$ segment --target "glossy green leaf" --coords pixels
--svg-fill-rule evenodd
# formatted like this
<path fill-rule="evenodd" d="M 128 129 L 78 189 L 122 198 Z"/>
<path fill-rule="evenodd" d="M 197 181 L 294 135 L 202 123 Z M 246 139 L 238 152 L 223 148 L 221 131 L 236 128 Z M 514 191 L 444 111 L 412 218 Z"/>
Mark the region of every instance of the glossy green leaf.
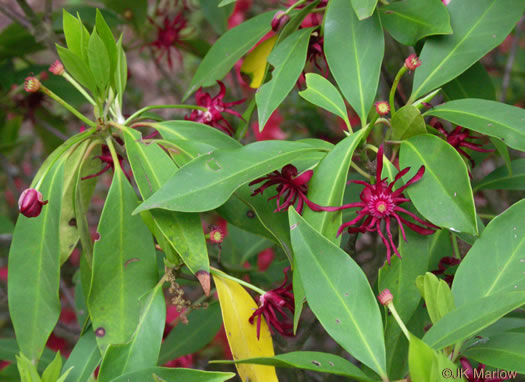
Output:
<path fill-rule="evenodd" d="M 103 42 L 107 52 L 110 64 L 109 72 L 111 76 L 117 68 L 117 64 L 118 56 L 119 52 L 112 32 L 99 9 L 97 7 L 96 12 L 96 30 L 99 36 Z"/>
<path fill-rule="evenodd" d="M 456 272 L 453 284 L 452 291 L 458 307 L 474 299 L 502 292 L 525 289 L 525 279 L 523 275 L 525 271 L 525 228 L 522 223 L 525 215 L 525 200 L 521 200 L 513 205 L 500 215 L 490 222 L 464 258 Z"/>
<path fill-rule="evenodd" d="M 463 232 L 477 234 L 477 223 L 471 187 L 466 165 L 456 150 L 445 141 L 435 136 L 427 134 L 422 134 L 403 141 L 400 151 L 400 168 L 412 167 L 410 173 L 403 177 L 405 182 L 409 180 L 421 166 L 425 165 L 425 172 L 421 180 L 407 188 L 406 192 L 417 210 L 427 219 L 438 226 L 445 227 L 457 232 Z"/>
<path fill-rule="evenodd" d="M 96 31 L 94 30 L 89 40 L 88 49 L 88 60 L 90 69 L 93 74 L 98 87 L 102 93 L 105 90 L 109 83 L 111 66 L 109 56 L 106 47 L 104 43 Z"/>
<path fill-rule="evenodd" d="M 364 273 L 358 265 L 342 250 L 324 237 L 305 221 L 294 209 L 290 207 L 289 214 L 292 243 L 294 251 L 294 258 L 302 283 L 309 306 L 329 335 L 354 357 L 375 371 L 381 376 L 386 377 L 386 370 L 385 349 L 381 316 L 377 302 Z"/>
<path fill-rule="evenodd" d="M 228 29 L 228 19 L 231 14 L 233 10 L 233 6 L 226 6 L 218 4 L 216 0 L 199 0 L 200 11 L 201 11 L 204 17 L 210 24 L 218 35 L 224 34 Z"/>
<path fill-rule="evenodd" d="M 66 382 L 87 382 L 95 370 L 101 359 L 101 355 L 97 345 L 95 336 L 92 331 L 88 331 L 82 335 L 74 347 L 64 366 L 64 370 L 72 369 L 66 379 Z"/>
<path fill-rule="evenodd" d="M 312 177 L 308 185 L 308 198 L 313 202 L 323 206 L 338 206 L 342 204 L 349 169 L 353 154 L 358 144 L 360 143 L 362 134 L 364 129 L 352 134 L 341 141 L 324 157 L 316 168 Z M 339 245 L 342 237 L 336 237 L 337 231 L 342 222 L 342 211 L 334 212 L 315 212 L 306 206 L 303 215 L 304 219 L 310 224 L 315 227 L 318 231 L 335 244 Z"/>
<path fill-rule="evenodd" d="M 496 100 L 496 93 L 493 81 L 484 67 L 479 61 L 463 73 L 442 87 L 442 90 L 447 100 L 448 101 L 467 98 L 478 98 L 490 100 Z"/>
<path fill-rule="evenodd" d="M 279 367 L 300 369 L 344 376 L 360 381 L 373 381 L 363 373 L 360 369 L 350 362 L 343 358 L 333 354 L 310 351 L 297 351 L 278 355 L 271 357 L 252 358 L 234 361 L 221 361 L 213 363 L 261 364 L 262 365 L 269 365 Z"/>
<path fill-rule="evenodd" d="M 331 0 L 328 4 L 328 8 L 325 15 L 324 28 L 324 46 L 326 57 L 330 70 L 343 94 L 350 104 L 354 108 L 361 119 L 361 123 L 364 125 L 369 111 L 374 101 L 379 81 L 380 70 L 384 52 L 384 38 L 378 14 L 360 22 L 354 13 L 348 0 Z"/>
<path fill-rule="evenodd" d="M 79 57 L 83 57 L 83 49 L 82 45 L 81 36 L 83 32 L 82 30 L 83 26 L 79 20 L 68 12 L 65 8 L 62 9 L 63 29 L 65 38 L 68 49 Z"/>
<path fill-rule="evenodd" d="M 144 369 L 149 367 L 153 367 L 157 365 L 162 339 L 163 339 L 164 323 L 166 315 L 166 308 L 162 286 L 164 284 L 160 281 L 155 288 L 140 299 L 141 310 L 139 320 L 134 334 L 131 341 L 125 344 L 114 344 L 110 345 L 104 355 L 97 381 L 100 382 L 108 382 L 123 374 Z"/>
<path fill-rule="evenodd" d="M 508 313 L 516 309 L 525 304 L 525 291 L 517 291 L 515 292 L 506 292 L 494 294 L 484 297 L 471 299 L 454 310 L 447 314 L 430 328 L 423 338 L 426 343 L 435 349 L 440 349 L 473 336 L 483 329 L 489 326 Z"/>
<path fill-rule="evenodd" d="M 321 0 L 314 0 L 309 2 L 304 6 L 294 15 L 293 11 L 289 15 L 290 19 L 284 26 L 277 36 L 277 40 L 276 44 L 279 44 L 291 34 L 297 30 L 301 25 L 303 21 L 319 4 Z"/>
<path fill-rule="evenodd" d="M 294 261 L 293 265 L 293 269 L 294 269 L 292 277 L 293 277 L 292 282 L 293 291 L 294 297 L 294 306 L 293 329 L 294 335 L 296 334 L 298 329 L 299 323 L 306 299 L 305 294 L 304 288 L 302 284 L 300 275 L 297 270 L 297 266 Z"/>
<path fill-rule="evenodd" d="M 20 215 L 15 228 L 9 254 L 8 267 L 9 271 L 8 286 L 8 300 L 10 316 L 21 352 L 35 363 L 40 357 L 48 338 L 56 324 L 61 310 L 61 306 L 58 294 L 60 275 L 60 262 L 59 224 L 63 187 L 64 161 L 59 159 L 46 175 L 39 190 L 48 204 L 42 207 L 42 212 L 38 217 L 30 218 Z"/>
<path fill-rule="evenodd" d="M 416 135 L 427 133 L 425 121 L 418 108 L 412 105 L 406 105 L 398 110 L 394 115 L 391 122 L 392 126 L 392 140 L 404 140 Z"/>
<path fill-rule="evenodd" d="M 453 1 L 447 6 L 450 16 L 453 34 L 427 40 L 421 52 L 420 57 L 422 64 L 415 72 L 413 90 L 410 99 L 413 100 L 441 86 L 461 74 L 492 49 L 500 44 L 512 30 L 525 9 L 525 3 L 520 0 L 464 0 L 462 1 Z"/>
<path fill-rule="evenodd" d="M 257 105 L 259 126 L 261 132 L 272 114 L 283 101 L 295 85 L 304 67 L 305 63 L 308 44 L 313 28 L 299 29 L 293 33 L 273 49 L 268 58 L 268 62 L 274 67 L 271 80 L 261 86 L 256 93 L 255 97 Z"/>
<path fill-rule="evenodd" d="M 422 275 L 416 279 L 416 284 L 421 294 L 424 299 L 427 310 L 432 323 L 436 323 L 443 317 L 450 312 L 455 309 L 454 300 L 449 287 L 447 283 L 443 280 L 438 279 L 433 273 L 427 272 L 424 276 Z"/>
<path fill-rule="evenodd" d="M 237 1 L 235 0 L 222 0 L 219 4 L 218 6 L 221 7 L 228 5 L 232 3 L 234 3 Z"/>
<path fill-rule="evenodd" d="M 112 182 L 100 219 L 97 231 L 100 237 L 94 244 L 91 285 L 88 300 L 88 306 L 94 330 L 98 333 L 97 342 L 104 351 L 108 345 L 125 343 L 129 341 L 135 330 L 139 321 L 140 307 L 138 299 L 153 288 L 157 282 L 157 266 L 156 255 L 152 237 L 139 215 L 130 215 L 138 203 L 135 193 L 119 166 L 116 166 Z"/>
<path fill-rule="evenodd" d="M 435 35 L 452 34 L 452 29 L 450 23 L 450 17 L 446 7 L 440 0 L 404 0 L 406 1 L 394 2 L 379 8 L 381 21 L 386 30 L 398 41 L 405 45 L 415 45 L 417 41 L 425 37 Z"/>
<path fill-rule="evenodd" d="M 60 351 L 56 355 L 55 359 L 48 365 L 42 374 L 41 379 L 42 382 L 56 382 L 59 378 L 61 373 L 62 365 L 62 359 L 60 355 Z"/>
<path fill-rule="evenodd" d="M 340 93 L 334 85 L 328 80 L 322 76 L 314 73 L 306 73 L 306 90 L 300 91 L 299 95 L 303 98 L 311 103 L 324 109 L 338 116 L 344 120 L 347 126 L 351 126 L 349 121 L 345 103 Z"/>
<path fill-rule="evenodd" d="M 184 212 L 200 212 L 214 209 L 225 203 L 234 191 L 244 184 L 284 166 L 300 155 L 316 149 L 303 144 L 286 141 L 260 141 L 232 150 L 219 150 L 200 156 L 183 167 L 164 184 L 162 188 L 141 204 L 135 213 L 154 208 L 160 208 Z"/>
<path fill-rule="evenodd" d="M 221 327 L 222 321 L 219 303 L 215 302 L 205 308 L 193 310 L 187 315 L 188 320 L 188 324 L 179 322 L 170 332 L 163 343 L 160 351 L 159 364 L 163 364 L 167 362 L 188 354 L 195 353 L 211 342 Z"/>
<path fill-rule="evenodd" d="M 80 56 L 65 48 L 58 45 L 56 45 L 57 51 L 64 66 L 68 73 L 70 73 L 75 80 L 76 80 L 82 85 L 90 90 L 90 91 L 95 92 L 96 88 L 96 82 L 94 74 L 91 71 L 88 65 L 84 62 Z"/>
<path fill-rule="evenodd" d="M 181 381 L 188 382 L 221 382 L 226 381 L 234 377 L 235 373 L 217 372 L 213 372 L 190 369 L 176 368 L 154 367 L 135 372 L 125 374 L 112 380 L 111 382 L 127 382 L 131 381 L 150 382 L 160 382 L 158 381 L 175 382 Z"/>
<path fill-rule="evenodd" d="M 118 93 L 119 104 L 122 105 L 123 94 L 126 88 L 128 71 L 127 66 L 127 62 L 124 50 L 122 46 L 122 35 L 117 42 L 117 56 L 116 69 L 114 74 L 115 78 L 115 84 L 117 95 Z"/>
<path fill-rule="evenodd" d="M 432 373 L 432 369 L 431 367 L 435 353 L 433 349 L 424 342 L 410 333 L 410 343 L 409 347 L 408 360 L 411 380 L 425 382 L 432 382 L 436 380 Z"/>
<path fill-rule="evenodd" d="M 514 371 L 520 373 L 525 374 L 525 333 L 504 333 L 489 338 L 485 341 L 481 342 L 475 346 L 469 348 L 461 355 L 475 360 L 486 365 L 503 370 Z"/>
<path fill-rule="evenodd" d="M 16 362 L 20 377 L 21 382 L 40 382 L 40 377 L 38 373 L 35 365 L 22 353 L 16 356 Z"/>
<path fill-rule="evenodd" d="M 351 3 L 356 15 L 360 21 L 367 18 L 371 16 L 374 12 L 377 2 L 377 0 L 351 0 Z"/>
<path fill-rule="evenodd" d="M 525 110 L 521 108 L 493 101 L 478 99 L 463 99 L 448 102 L 429 110 L 425 115 L 430 115 L 445 119 L 453 123 L 478 132 L 484 134 L 501 139 L 507 146 L 525 152 Z"/>
<path fill-rule="evenodd" d="M 475 185 L 474 190 L 490 189 L 507 190 L 525 190 L 525 159 L 518 159 L 511 162 L 512 173 L 510 175 L 507 166 L 502 166 L 493 171 Z"/>
<path fill-rule="evenodd" d="M 216 80 L 220 80 L 229 72 L 236 62 L 256 44 L 271 28 L 271 21 L 275 12 L 271 11 L 259 15 L 224 33 L 212 46 L 200 64 L 191 82 L 189 89 L 184 98 L 186 98 L 201 86 L 210 86 L 214 84 Z"/>
<path fill-rule="evenodd" d="M 505 163 L 505 165 L 509 173 L 512 173 L 512 167 L 510 155 L 508 147 L 500 139 L 493 137 L 489 137 L 489 138 L 491 142 L 496 148 L 496 150 L 500 156 L 501 156 Z"/>

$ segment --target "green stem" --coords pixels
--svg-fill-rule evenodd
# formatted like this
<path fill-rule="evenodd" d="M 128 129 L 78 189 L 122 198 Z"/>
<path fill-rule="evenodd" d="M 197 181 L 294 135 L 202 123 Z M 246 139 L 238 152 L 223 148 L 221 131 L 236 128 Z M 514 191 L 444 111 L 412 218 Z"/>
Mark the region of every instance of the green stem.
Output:
<path fill-rule="evenodd" d="M 460 253 L 456 235 L 451 231 L 449 231 L 452 244 L 455 257 L 458 259 L 461 259 L 461 255 Z"/>
<path fill-rule="evenodd" d="M 351 167 L 354 169 L 360 174 L 366 178 L 370 180 L 373 177 L 365 171 L 361 169 L 358 165 L 353 162 L 351 162 Z"/>
<path fill-rule="evenodd" d="M 121 170 L 120 163 L 118 159 L 118 154 L 117 156 L 116 150 L 114 146 L 113 141 L 111 136 L 107 136 L 105 140 L 108 147 L 110 151 L 115 168 L 114 167 L 114 172 L 116 175 L 117 171 Z"/>
<path fill-rule="evenodd" d="M 478 216 L 481 218 L 486 219 L 490 219 L 490 220 L 495 218 L 496 216 L 497 218 L 497 215 L 491 214 L 486 214 L 478 213 Z"/>
<path fill-rule="evenodd" d="M 238 283 L 252 290 L 261 295 L 263 295 L 267 292 L 249 283 L 227 274 L 213 267 L 210 267 L 210 272 L 214 275 L 225 278 Z"/>
<path fill-rule="evenodd" d="M 398 72 L 393 82 L 391 90 L 390 89 L 389 101 L 391 112 L 391 114 L 392 118 L 395 113 L 395 94 L 399 83 L 402 77 L 408 69 L 403 65 Z"/>
<path fill-rule="evenodd" d="M 307 2 L 307 0 L 300 0 L 290 6 L 285 12 L 285 14 L 288 14 L 294 9 L 298 6 L 299 6 Z"/>
<path fill-rule="evenodd" d="M 41 84 L 40 87 L 40 91 L 47 95 L 63 106 L 74 115 L 79 119 L 91 127 L 97 127 L 96 123 L 87 118 L 72 106 L 65 101 L 46 87 L 45 86 Z"/>
<path fill-rule="evenodd" d="M 183 105 L 178 104 L 174 105 L 153 105 L 147 106 L 137 111 L 128 118 L 123 124 L 127 124 L 131 121 L 145 112 L 154 109 L 191 109 L 196 110 L 207 111 L 207 108 L 198 106 L 190 105 Z"/>
<path fill-rule="evenodd" d="M 364 147 L 364 148 L 375 152 L 376 153 L 378 152 L 378 148 L 375 146 L 370 144 L 366 144 Z"/>
<path fill-rule="evenodd" d="M 384 118 L 378 118 L 376 122 L 375 121 L 375 125 L 382 124 L 383 124 L 388 127 L 391 128 L 391 124 L 389 120 Z"/>
<path fill-rule="evenodd" d="M 392 302 L 388 304 L 387 307 L 390 311 L 394 317 L 396 321 L 400 327 L 407 339 L 408 340 L 410 341 L 409 333 L 404 323 L 400 317 L 393 303 Z"/>
<path fill-rule="evenodd" d="M 96 104 L 92 97 L 87 93 L 83 87 L 66 72 L 65 72 L 61 75 L 72 85 L 85 97 L 88 102 L 94 106 L 96 106 Z"/>

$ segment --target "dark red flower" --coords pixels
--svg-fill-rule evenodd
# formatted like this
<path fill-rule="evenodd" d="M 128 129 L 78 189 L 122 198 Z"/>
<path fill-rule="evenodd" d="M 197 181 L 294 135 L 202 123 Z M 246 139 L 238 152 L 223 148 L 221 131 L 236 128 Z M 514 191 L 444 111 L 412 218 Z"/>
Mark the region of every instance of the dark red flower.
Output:
<path fill-rule="evenodd" d="M 309 182 L 313 174 L 313 170 L 306 171 L 299 175 L 296 167 L 290 164 L 282 168 L 281 172 L 275 171 L 264 177 L 256 179 L 249 183 L 250 186 L 259 183 L 264 182 L 262 185 L 253 191 L 252 196 L 263 193 L 270 186 L 278 185 L 276 189 L 277 194 L 267 200 L 276 199 L 277 203 L 277 207 L 273 212 L 279 212 L 287 209 L 298 201 L 297 208 L 297 212 L 301 215 L 305 202 L 313 211 L 334 210 L 330 207 L 322 207 L 311 201 L 306 196 L 308 189 L 307 183 Z M 280 201 L 284 198 L 284 202 Z"/>
<path fill-rule="evenodd" d="M 102 151 L 100 156 L 96 156 L 101 162 L 106 165 L 98 172 L 81 178 L 81 180 L 85 180 L 99 176 L 111 169 L 114 171 L 115 165 L 108 146 L 106 145 L 102 145 Z M 131 183 L 131 173 L 125 172 L 123 164 L 124 159 L 121 155 L 117 153 L 118 160 L 121 168 L 124 173 Z M 121 139 L 117 137 L 116 139 L 118 143 L 122 145 L 123 143 Z"/>
<path fill-rule="evenodd" d="M 436 270 L 432 271 L 433 274 L 438 275 L 443 275 L 444 282 L 445 280 L 449 286 L 452 286 L 453 278 L 454 278 L 454 274 L 446 273 L 449 268 L 449 267 L 454 266 L 460 264 L 461 261 L 462 260 L 454 257 L 446 256 L 442 258 L 441 258 L 438 265 L 438 270 Z"/>
<path fill-rule="evenodd" d="M 399 206 L 400 204 L 411 201 L 403 195 L 403 191 L 408 187 L 421 179 L 425 171 L 425 167 L 421 166 L 416 175 L 395 191 L 393 189 L 396 182 L 409 172 L 410 168 L 408 167 L 399 172 L 392 183 L 388 184 L 387 179 L 381 179 L 381 175 L 383 166 L 383 145 L 381 145 L 378 151 L 377 156 L 376 179 L 375 184 L 370 184 L 363 181 L 355 180 L 349 182 L 364 185 L 365 187 L 360 195 L 361 202 L 350 203 L 331 210 L 351 208 L 362 208 L 357 214 L 357 217 L 341 225 L 338 231 L 338 236 L 342 233 L 344 229 L 348 227 L 348 233 L 354 233 L 359 232 L 363 233 L 367 231 L 371 232 L 375 231 L 378 233 L 387 249 L 387 260 L 390 265 L 391 252 L 392 248 L 398 257 L 401 257 L 393 240 L 391 231 L 392 219 L 396 221 L 402 234 L 404 240 L 406 240 L 403 224 L 414 231 L 424 235 L 429 235 L 439 228 L 431 223 L 420 218 L 411 212 Z M 406 214 L 423 226 L 418 225 L 408 220 L 398 213 Z M 381 222 L 385 220 L 387 239 L 381 231 Z M 354 227 L 363 217 L 364 219 L 358 227 Z"/>
<path fill-rule="evenodd" d="M 328 77 L 329 73 L 328 69 L 328 65 L 324 51 L 324 37 L 319 34 L 319 32 L 315 32 L 311 35 L 310 39 L 307 52 L 307 62 L 313 63 L 316 68 L 322 73 L 324 77 Z M 320 62 L 324 62 L 324 68 L 320 66 Z"/>
<path fill-rule="evenodd" d="M 473 136 L 469 130 L 467 130 L 460 126 L 458 126 L 450 133 L 444 129 L 441 123 L 437 122 L 434 124 L 434 128 L 444 135 L 448 143 L 452 146 L 462 155 L 468 159 L 474 168 L 475 163 L 469 154 L 463 150 L 463 147 L 479 152 L 491 152 L 494 150 L 486 149 L 482 148 L 482 144 L 467 141 L 467 139 L 474 140 L 485 139 L 481 136 Z"/>
<path fill-rule="evenodd" d="M 157 29 L 157 39 L 150 43 L 150 45 L 158 50 L 159 54 L 156 58 L 157 62 L 166 54 L 169 68 L 171 68 L 173 63 L 171 54 L 172 48 L 178 56 L 180 62 L 182 59 L 182 55 L 178 49 L 183 45 L 181 33 L 187 26 L 187 21 L 182 11 L 181 11 L 171 19 L 168 15 L 165 15 L 162 25 L 158 25 L 151 17 L 149 20 Z"/>
<path fill-rule="evenodd" d="M 468 382 L 500 382 L 511 379 L 509 378 L 495 378 L 487 375 L 492 374 L 485 370 L 485 365 L 480 363 L 476 369 L 474 369 L 470 362 L 466 358 L 462 357 L 460 360 L 461 365 L 463 370 L 465 370 L 465 374 L 463 374 L 466 378 Z"/>
<path fill-rule="evenodd" d="M 422 62 L 416 54 L 410 54 L 406 59 L 404 65 L 408 70 L 413 71 L 422 64 Z"/>
<path fill-rule="evenodd" d="M 209 125 L 222 131 L 231 136 L 233 136 L 234 131 L 231 125 L 222 115 L 223 112 L 230 114 L 242 119 L 242 115 L 231 108 L 232 106 L 243 103 L 245 99 L 227 103 L 222 102 L 226 92 L 226 88 L 223 82 L 217 80 L 220 90 L 216 96 L 212 98 L 209 93 L 205 92 L 200 87 L 196 93 L 195 99 L 198 106 L 205 107 L 207 111 L 197 110 L 193 110 L 190 115 L 186 115 L 184 119 Z"/>
<path fill-rule="evenodd" d="M 259 306 L 248 320 L 252 325 L 256 316 L 257 318 L 257 337 L 259 340 L 262 315 L 264 317 L 272 334 L 273 334 L 272 326 L 279 334 L 286 336 L 293 336 L 293 325 L 288 319 L 285 309 L 287 309 L 293 316 L 294 312 L 294 297 L 292 291 L 292 284 L 286 285 L 288 282 L 287 272 L 290 268 L 286 268 L 284 271 L 285 279 L 279 287 L 268 291 L 259 297 Z M 282 317 L 278 318 L 277 312 Z"/>
<path fill-rule="evenodd" d="M 19 198 L 18 202 L 19 212 L 28 217 L 36 217 L 40 215 L 42 208 L 42 206 L 48 203 L 48 201 L 43 201 L 43 197 L 40 192 L 33 188 L 30 188 L 23 191 Z"/>

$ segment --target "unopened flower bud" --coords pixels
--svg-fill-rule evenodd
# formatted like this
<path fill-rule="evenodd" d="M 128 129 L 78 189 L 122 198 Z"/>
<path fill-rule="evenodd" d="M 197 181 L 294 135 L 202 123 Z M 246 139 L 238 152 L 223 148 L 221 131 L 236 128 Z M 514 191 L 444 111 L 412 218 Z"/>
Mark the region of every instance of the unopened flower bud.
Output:
<path fill-rule="evenodd" d="M 40 81 L 35 77 L 31 76 L 25 79 L 24 85 L 24 89 L 26 92 L 33 93 L 38 92 L 41 86 L 41 85 Z"/>
<path fill-rule="evenodd" d="M 273 31 L 275 32 L 279 32 L 289 20 L 291 18 L 285 13 L 287 12 L 280 10 L 282 11 L 277 11 L 272 20 L 271 25 Z"/>
<path fill-rule="evenodd" d="M 52 64 L 50 65 L 49 70 L 52 73 L 56 75 L 62 75 L 64 72 L 64 67 L 62 63 L 58 60 L 57 60 Z"/>
<path fill-rule="evenodd" d="M 393 300 L 393 296 L 389 290 L 390 289 L 385 289 L 378 295 L 378 299 L 381 304 L 385 306 L 386 306 L 392 302 Z"/>
<path fill-rule="evenodd" d="M 27 217 L 36 217 L 40 215 L 42 208 L 42 206 L 48 203 L 48 201 L 43 201 L 43 197 L 41 193 L 35 189 L 30 188 L 25 190 L 24 190 L 20 196 L 18 203 L 19 211 L 22 214 Z"/>
<path fill-rule="evenodd" d="M 375 104 L 376 111 L 378 115 L 383 116 L 387 115 L 390 111 L 390 106 L 388 102 L 384 101 L 380 101 Z"/>
<path fill-rule="evenodd" d="M 408 56 L 405 61 L 405 66 L 408 70 L 412 71 L 414 70 L 421 65 L 422 62 L 421 61 L 416 54 L 412 54 Z"/>

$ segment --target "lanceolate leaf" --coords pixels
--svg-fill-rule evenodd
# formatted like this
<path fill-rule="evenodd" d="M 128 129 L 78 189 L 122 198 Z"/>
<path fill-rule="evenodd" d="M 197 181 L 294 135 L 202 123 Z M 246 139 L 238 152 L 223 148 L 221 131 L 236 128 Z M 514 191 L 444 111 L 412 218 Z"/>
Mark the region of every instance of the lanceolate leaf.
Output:
<path fill-rule="evenodd" d="M 63 187 L 64 161 L 60 158 L 46 175 L 39 190 L 48 204 L 43 206 L 41 213 L 38 217 L 29 218 L 20 215 L 14 230 L 12 243 L 10 249 L 8 267 L 9 271 L 8 286 L 8 299 L 10 315 L 21 352 L 35 363 L 40 357 L 49 336 L 54 328 L 60 314 L 61 306 L 58 295 L 60 275 L 60 256 L 59 223 Z"/>
<path fill-rule="evenodd" d="M 411 167 L 411 171 L 403 179 L 408 180 L 424 164 L 425 172 L 421 180 L 407 188 L 406 192 L 418 211 L 431 222 L 439 226 L 448 228 L 457 232 L 463 232 L 477 234 L 477 223 L 472 191 L 466 166 L 457 151 L 445 141 L 433 135 L 425 134 L 415 136 L 403 142 L 400 152 L 400 168 Z"/>
<path fill-rule="evenodd" d="M 102 41 L 95 29 L 89 38 L 88 53 L 88 60 L 91 71 L 94 75 L 98 88 L 103 92 L 109 84 L 110 72 L 110 62 L 108 53 L 103 41 Z"/>
<path fill-rule="evenodd" d="M 427 132 L 425 122 L 423 117 L 419 111 L 418 108 L 412 105 L 406 105 L 397 111 L 392 118 L 392 139 L 399 140 L 407 139 L 413 136 L 426 133 Z"/>
<path fill-rule="evenodd" d="M 272 338 L 268 327 L 263 317 L 261 319 L 260 337 L 257 339 L 257 321 L 250 325 L 249 318 L 257 307 L 255 302 L 242 286 L 235 282 L 225 278 L 214 275 L 214 279 L 218 294 L 225 329 L 232 354 L 234 360 L 257 357 L 264 357 L 273 356 L 274 352 Z M 274 366 L 245 365 L 236 365 L 239 375 L 243 382 L 278 382 Z"/>
<path fill-rule="evenodd" d="M 470 301 L 497 293 L 504 292 L 525 290 L 525 228 L 522 222 L 525 215 L 525 200 L 521 200 L 512 206 L 499 216 L 492 220 L 483 231 L 480 237 L 474 244 L 461 263 L 456 272 L 452 289 L 456 304 L 460 306 Z"/>
<path fill-rule="evenodd" d="M 200 156 L 183 167 L 164 184 L 162 188 L 145 201 L 135 212 L 156 208 L 185 212 L 200 212 L 214 209 L 224 204 L 237 188 L 255 179 L 284 166 L 300 155 L 310 151 L 316 151 L 312 147 L 298 143 L 285 141 L 263 141 L 253 143 L 234 150 L 219 150 Z"/>
<path fill-rule="evenodd" d="M 330 336 L 355 358 L 362 362 L 383 377 L 386 377 L 386 370 L 385 349 L 381 316 L 377 302 L 365 275 L 359 266 L 342 250 L 324 237 L 305 221 L 294 209 L 290 207 L 289 211 L 291 234 L 295 262 L 305 291 L 306 298 L 310 307 Z"/>
<path fill-rule="evenodd" d="M 525 304 L 525 291 L 517 291 L 515 292 L 506 292 L 494 294 L 486 297 L 475 298 L 457 308 L 446 315 L 439 321 L 433 325 L 423 338 L 426 343 L 435 349 L 441 349 L 447 346 L 471 337 L 477 333 L 495 322 L 506 314 L 516 309 Z"/>
<path fill-rule="evenodd" d="M 488 189 L 521 190 L 525 190 L 525 159 L 518 159 L 511 162 L 511 168 L 512 172 L 510 175 L 507 166 L 499 167 L 484 178 L 477 184 L 475 185 L 474 190 Z"/>
<path fill-rule="evenodd" d="M 463 99 L 448 102 L 430 110 L 424 114 L 439 117 L 477 132 L 501 139 L 507 146 L 521 151 L 525 151 L 525 110 L 521 108 L 516 107 L 494 101 L 478 99 Z"/>
<path fill-rule="evenodd" d="M 377 0 L 351 0 L 352 6 L 358 19 L 361 20 L 365 19 L 371 16 L 374 12 L 377 2 Z"/>
<path fill-rule="evenodd" d="M 525 3 L 520 0 L 465 0 L 463 1 L 451 1 L 447 7 L 450 15 L 453 34 L 430 39 L 427 40 L 420 55 L 422 65 L 415 72 L 413 90 L 410 99 L 414 100 L 448 82 L 462 73 L 491 50 L 502 42 L 511 31 L 525 10 Z"/>
<path fill-rule="evenodd" d="M 135 193 L 119 166 L 116 166 L 112 183 L 101 216 L 97 231 L 100 236 L 94 246 L 91 286 L 88 299 L 88 308 L 99 346 L 104 349 L 111 344 L 120 344 L 129 341 L 135 330 L 139 321 L 140 309 L 139 298 L 152 289 L 157 282 L 157 265 L 152 237 L 139 215 L 130 215 L 138 203 Z"/>
<path fill-rule="evenodd" d="M 229 380 L 235 376 L 235 373 L 213 372 L 190 369 L 177 368 L 153 367 L 125 374 L 114 379 L 110 382 L 150 381 L 154 382 L 161 381 L 173 381 L 196 382 L 221 382 Z"/>
<path fill-rule="evenodd" d="M 90 90 L 90 91 L 95 92 L 97 87 L 97 85 L 94 74 L 91 71 L 87 63 L 82 60 L 82 58 L 73 52 L 61 46 L 57 45 L 57 51 L 63 64 L 65 68 L 72 76 L 76 80 L 82 85 Z"/>
<path fill-rule="evenodd" d="M 74 347 L 72 352 L 64 365 L 64 370 L 72 368 L 70 373 L 67 377 L 66 382 L 86 382 L 93 373 L 101 359 L 100 351 L 97 345 L 95 336 L 92 331 L 88 331 L 82 335 Z"/>
<path fill-rule="evenodd" d="M 271 28 L 271 21 L 275 12 L 272 11 L 259 15 L 224 33 L 213 45 L 200 64 L 191 82 L 190 87 L 184 98 L 186 98 L 201 86 L 210 86 L 214 84 L 216 80 L 220 80 L 227 74 L 237 61 L 255 45 Z"/>
<path fill-rule="evenodd" d="M 331 71 L 344 96 L 355 110 L 361 119 L 361 123 L 364 124 L 375 97 L 379 81 L 380 70 L 384 52 L 384 36 L 377 14 L 363 21 L 358 20 L 348 0 L 332 0 L 328 3 L 328 7 L 325 17 L 324 45 L 326 57 Z"/>
<path fill-rule="evenodd" d="M 445 96 L 448 101 L 467 98 L 478 98 L 490 100 L 496 100 L 496 93 L 493 81 L 481 62 L 477 62 L 462 74 L 443 86 L 442 90 Z"/>
<path fill-rule="evenodd" d="M 450 23 L 450 17 L 446 7 L 440 0 L 406 0 L 401 2 L 394 2 L 379 8 L 382 23 L 387 31 L 399 42 L 406 45 L 415 45 L 417 41 L 425 37 L 433 35 L 452 34 L 452 29 Z"/>
<path fill-rule="evenodd" d="M 282 102 L 295 85 L 304 67 L 305 63 L 308 44 L 313 28 L 299 29 L 293 33 L 277 46 L 268 57 L 269 63 L 274 67 L 271 80 L 263 85 L 257 92 L 255 96 L 258 110 L 259 129 L 261 132 L 272 114 Z"/>

